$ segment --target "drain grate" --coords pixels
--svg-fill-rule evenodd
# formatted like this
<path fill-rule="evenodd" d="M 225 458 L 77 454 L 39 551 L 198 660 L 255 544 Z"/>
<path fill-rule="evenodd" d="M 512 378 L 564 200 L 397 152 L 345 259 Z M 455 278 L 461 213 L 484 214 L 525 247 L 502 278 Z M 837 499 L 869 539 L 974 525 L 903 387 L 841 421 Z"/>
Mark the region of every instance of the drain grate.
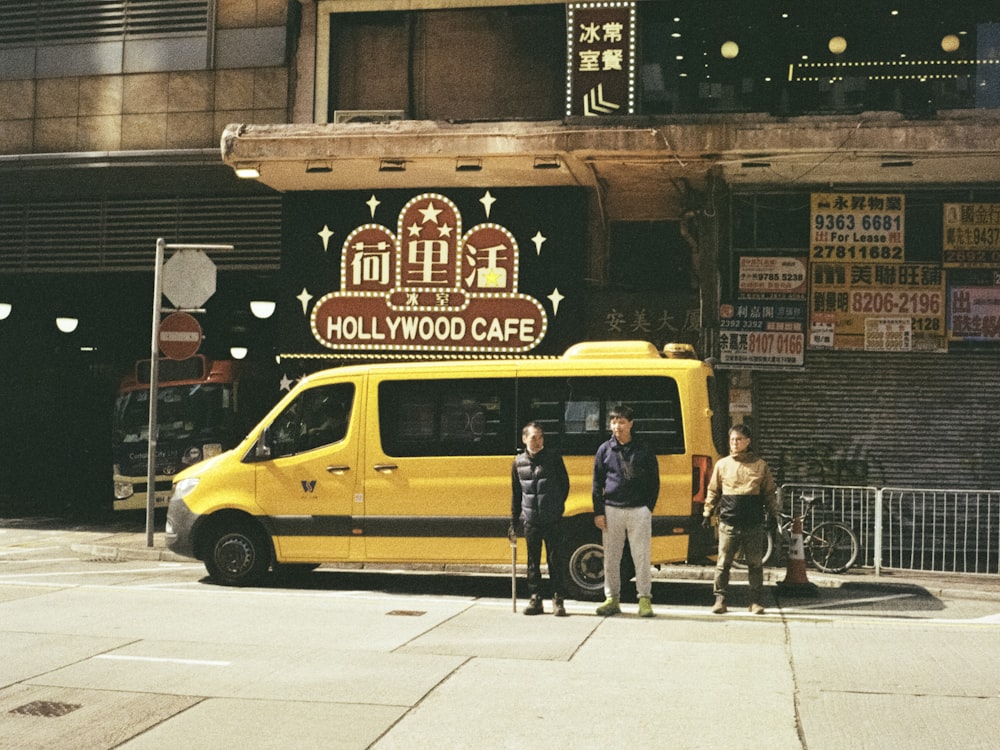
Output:
<path fill-rule="evenodd" d="M 8 713 L 22 715 L 51 718 L 63 716 L 82 707 L 82 704 L 71 704 L 59 702 L 47 701 L 34 701 L 13 709 Z"/>
<path fill-rule="evenodd" d="M 405 610 L 392 610 L 387 613 L 387 615 L 392 616 L 402 616 L 415 617 L 423 615 L 427 613 L 425 611 Z"/>

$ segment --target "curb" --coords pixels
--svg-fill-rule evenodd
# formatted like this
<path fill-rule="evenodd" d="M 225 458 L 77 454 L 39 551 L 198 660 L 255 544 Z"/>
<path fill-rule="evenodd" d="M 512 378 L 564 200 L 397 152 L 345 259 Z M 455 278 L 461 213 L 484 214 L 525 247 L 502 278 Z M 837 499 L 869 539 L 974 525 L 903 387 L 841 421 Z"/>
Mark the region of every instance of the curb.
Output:
<path fill-rule="evenodd" d="M 868 575 L 862 577 L 815 574 L 810 574 L 810 581 L 819 589 L 836 589 L 852 585 L 874 587 L 891 591 L 927 594 L 942 599 L 967 599 L 1000 602 L 1000 584 L 995 591 L 978 588 L 963 588 L 940 585 L 933 581 L 894 580 Z M 96 544 L 73 544 L 71 550 L 87 559 L 106 561 L 126 561 L 130 560 L 195 563 L 193 558 L 182 556 L 162 547 L 141 547 L 130 545 Z M 459 574 L 510 574 L 509 565 L 495 565 L 419 564 L 415 565 L 364 563 L 344 563 L 327 567 L 349 570 L 432 572 Z M 690 565 L 665 565 L 653 570 L 653 581 L 699 582 L 712 583 L 715 569 L 711 566 Z M 776 569 L 765 569 L 765 583 L 777 585 L 786 576 L 786 570 Z M 523 573 L 524 566 L 519 566 L 519 573 Z"/>

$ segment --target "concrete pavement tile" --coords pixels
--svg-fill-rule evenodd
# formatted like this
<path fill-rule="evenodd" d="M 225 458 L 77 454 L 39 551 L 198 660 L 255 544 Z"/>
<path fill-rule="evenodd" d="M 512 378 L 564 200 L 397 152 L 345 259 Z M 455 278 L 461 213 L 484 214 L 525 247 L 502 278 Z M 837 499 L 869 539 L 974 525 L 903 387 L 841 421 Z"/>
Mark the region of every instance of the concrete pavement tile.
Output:
<path fill-rule="evenodd" d="M 914 746 L 914 740 L 919 737 L 923 748 L 961 748 L 965 750 L 996 750 L 998 743 L 996 730 L 1000 707 L 1000 695 L 988 700 L 937 695 L 885 694 L 806 690 L 800 695 L 803 729 L 810 750 L 895 750 Z"/>
<path fill-rule="evenodd" d="M 44 634 L 4 631 L 0 637 L 0 685 L 7 686 L 42 675 L 67 663 L 73 663 L 125 644 L 125 640 L 61 634 Z"/>
<path fill-rule="evenodd" d="M 415 704 L 464 661 L 461 657 L 379 653 L 366 651 L 273 646 L 262 652 L 259 646 L 208 644 L 161 640 L 156 642 L 143 641 L 75 663 L 45 675 L 46 684 L 74 687 L 99 684 L 111 690 L 258 700 L 339 702 L 361 704 L 407 706 Z M 283 666 L 275 671 L 275 662 Z"/>
<path fill-rule="evenodd" d="M 240 700 L 208 699 L 120 746 L 120 750 L 156 750 L 191 747 L 218 748 L 226 747 L 246 750 L 364 750 L 402 715 L 405 709 L 397 706 L 362 705 L 301 701 L 257 701 L 250 703 Z"/>
<path fill-rule="evenodd" d="M 405 653 L 444 654 L 519 659 L 568 660 L 601 622 L 594 616 L 575 615 L 565 618 L 553 617 L 548 601 L 546 614 L 529 617 L 520 612 L 514 614 L 509 607 L 479 606 L 467 609 L 411 641 L 398 651 Z"/>
<path fill-rule="evenodd" d="M 476 659 L 466 664 L 394 726 L 373 748 L 377 750 L 414 750 L 469 747 L 518 749 L 550 744 L 572 748 L 622 747 L 645 748 L 683 747 L 687 750 L 717 750 L 721 747 L 764 747 L 780 750 L 799 749 L 790 683 L 779 692 L 767 684 L 759 688 L 755 670 L 768 668 L 748 659 L 730 682 L 718 686 L 723 689 L 707 696 L 703 689 L 691 689 L 692 682 L 678 679 L 680 667 L 659 661 L 664 652 L 650 654 L 645 646 L 630 650 L 626 647 L 603 663 L 543 662 L 506 659 Z M 725 706 L 725 721 L 719 721 L 719 706 Z M 741 746 L 733 737 L 747 738 Z"/>
<path fill-rule="evenodd" d="M 114 691 L 70 689 L 55 686 L 21 684 L 0 691 L 0 745 L 21 750 L 88 750 L 117 747 L 123 742 L 196 703 L 199 699 L 186 696 L 174 696 L 151 693 L 133 694 Z"/>

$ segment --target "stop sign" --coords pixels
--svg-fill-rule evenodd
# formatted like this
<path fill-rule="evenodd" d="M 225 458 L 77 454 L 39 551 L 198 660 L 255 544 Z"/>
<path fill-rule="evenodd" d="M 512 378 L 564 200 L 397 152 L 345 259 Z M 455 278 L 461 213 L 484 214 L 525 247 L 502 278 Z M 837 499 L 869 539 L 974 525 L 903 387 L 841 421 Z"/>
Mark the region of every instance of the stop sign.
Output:
<path fill-rule="evenodd" d="M 176 360 L 188 359 L 198 352 L 202 339 L 202 330 L 198 321 L 189 313 L 177 312 L 169 315 L 161 321 L 159 329 L 158 345 L 162 354 L 169 359 Z"/>
<path fill-rule="evenodd" d="M 206 253 L 200 250 L 188 249 L 180 249 L 162 266 L 162 289 L 164 294 L 178 309 L 199 309 L 216 291 L 216 266 Z"/>

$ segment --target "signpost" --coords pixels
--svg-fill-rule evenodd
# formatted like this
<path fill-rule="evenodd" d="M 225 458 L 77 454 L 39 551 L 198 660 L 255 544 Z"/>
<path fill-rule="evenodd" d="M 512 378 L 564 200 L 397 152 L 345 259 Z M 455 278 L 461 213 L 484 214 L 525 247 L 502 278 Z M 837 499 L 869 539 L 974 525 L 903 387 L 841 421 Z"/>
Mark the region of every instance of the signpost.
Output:
<path fill-rule="evenodd" d="M 161 346 L 161 328 L 162 298 L 164 294 L 179 307 L 189 305 L 191 310 L 200 307 L 211 297 L 215 290 L 215 265 L 205 254 L 205 250 L 232 251 L 233 245 L 213 245 L 167 244 L 163 237 L 156 240 L 153 293 L 148 432 L 146 530 L 147 547 L 153 547 L 156 472 L 158 380 L 159 376 L 159 353 Z M 172 315 L 165 321 L 169 342 L 164 354 L 170 358 L 169 350 L 179 355 L 191 346 L 193 331 L 184 329 L 190 327 L 190 322 L 170 322 Z M 166 248 L 180 251 L 169 260 L 170 270 L 164 279 L 164 256 Z M 192 316 L 182 313 L 197 325 L 197 345 L 201 342 L 201 327 Z M 197 346 L 186 356 L 192 356 L 197 350 Z M 181 360 L 187 357 L 170 357 Z M 184 255 L 191 252 L 195 255 Z"/>

